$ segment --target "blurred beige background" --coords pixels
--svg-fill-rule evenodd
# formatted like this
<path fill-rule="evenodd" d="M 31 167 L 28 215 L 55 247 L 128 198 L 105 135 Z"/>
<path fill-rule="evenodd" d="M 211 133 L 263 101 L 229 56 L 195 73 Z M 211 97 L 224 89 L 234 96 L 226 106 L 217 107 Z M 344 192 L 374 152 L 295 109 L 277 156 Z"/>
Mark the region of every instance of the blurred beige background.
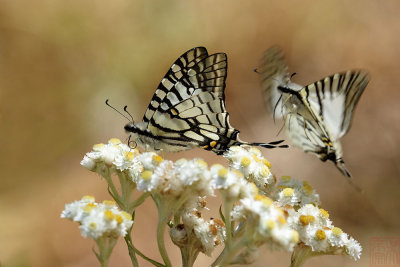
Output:
<path fill-rule="evenodd" d="M 282 123 L 274 124 L 263 106 L 258 75 L 253 72 L 264 50 L 273 45 L 280 45 L 286 53 L 291 72 L 297 72 L 296 82 L 306 84 L 338 71 L 354 68 L 363 68 L 370 71 L 372 79 L 358 105 L 351 131 L 343 140 L 344 158 L 357 183 L 366 192 L 362 195 L 353 190 L 332 164 L 324 164 L 314 157 L 295 148 L 288 150 L 263 150 L 265 157 L 269 159 L 277 176 L 288 175 L 309 181 L 320 194 L 324 209 L 328 210 L 334 223 L 361 242 L 364 250 L 360 261 L 354 262 L 346 256 L 329 256 L 312 259 L 304 266 L 369 266 L 369 239 L 374 236 L 400 236 L 399 166 L 400 162 L 400 52 L 400 2 L 396 0 L 374 1 L 359 0 L 355 1 L 269 1 L 211 0 L 193 1 L 118 0 L 110 1 L 76 0 L 67 1 L 55 0 L 6 0 L 0 2 L 0 115 L 1 142 L 0 225 L 0 266 L 99 266 L 91 250 L 95 243 L 81 237 L 77 225 L 59 217 L 65 203 L 78 199 L 87 194 L 93 194 L 99 202 L 108 198 L 105 182 L 78 164 L 94 143 L 105 142 L 111 137 L 126 138 L 123 127 L 126 122 L 122 117 L 105 106 L 104 102 L 108 97 L 116 107 L 128 106 L 136 120 L 140 120 L 156 87 L 169 67 L 180 54 L 195 46 L 206 46 L 210 53 L 227 52 L 229 63 L 226 97 L 232 125 L 241 130 L 241 138 L 251 141 L 271 141 L 285 136 L 275 137 Z M 137 211 L 133 241 L 144 253 L 161 260 L 155 248 L 155 208 L 149 200 Z M 265 247 L 255 266 L 289 266 L 289 253 L 269 252 Z M 194 150 L 177 154 L 164 154 L 169 159 L 201 157 L 212 163 L 225 161 L 210 152 Z M 110 266 L 129 266 L 130 262 L 124 243 L 120 241 L 112 257 Z M 180 265 L 179 250 L 171 245 L 170 254 L 176 266 Z M 196 266 L 207 266 L 212 260 L 201 255 Z M 219 201 L 210 200 L 217 206 Z"/>

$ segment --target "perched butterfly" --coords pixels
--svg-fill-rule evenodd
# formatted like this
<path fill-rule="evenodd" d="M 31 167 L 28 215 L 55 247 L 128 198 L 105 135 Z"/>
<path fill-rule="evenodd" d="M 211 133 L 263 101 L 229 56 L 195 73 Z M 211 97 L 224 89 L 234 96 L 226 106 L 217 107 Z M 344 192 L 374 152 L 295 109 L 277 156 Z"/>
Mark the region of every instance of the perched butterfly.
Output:
<path fill-rule="evenodd" d="M 196 47 L 186 52 L 176 60 L 160 83 L 153 96 L 141 122 L 137 123 L 131 122 L 125 125 L 125 130 L 130 133 L 134 142 L 148 150 L 180 151 L 198 147 L 221 154 L 234 145 L 244 145 L 259 146 L 267 148 L 286 147 L 288 145 L 279 145 L 283 140 L 266 143 L 248 143 L 239 139 L 239 131 L 233 128 L 229 122 L 229 115 L 225 107 L 225 83 L 227 72 L 227 58 L 225 53 L 218 53 L 209 56 L 205 47 Z"/>
<path fill-rule="evenodd" d="M 275 113 L 284 118 L 287 135 L 294 145 L 301 148 L 306 152 L 312 152 L 323 161 L 331 160 L 346 177 L 352 177 L 344 164 L 342 157 L 342 150 L 339 139 L 347 133 L 351 124 L 353 112 L 361 95 L 369 81 L 369 76 L 365 71 L 357 70 L 334 74 L 304 87 L 291 82 L 282 51 L 277 47 L 273 47 L 266 51 L 262 60 L 262 67 L 263 89 L 265 104 L 271 109 L 275 117 Z"/>

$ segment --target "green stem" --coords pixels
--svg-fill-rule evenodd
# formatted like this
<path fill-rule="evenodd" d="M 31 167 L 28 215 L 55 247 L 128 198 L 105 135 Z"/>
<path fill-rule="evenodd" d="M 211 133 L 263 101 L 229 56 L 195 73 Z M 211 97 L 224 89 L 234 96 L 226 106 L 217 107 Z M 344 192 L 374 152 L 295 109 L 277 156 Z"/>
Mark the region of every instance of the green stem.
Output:
<path fill-rule="evenodd" d="M 120 182 L 121 190 L 121 202 L 123 203 L 123 207 L 120 207 L 124 210 L 129 213 L 133 212 L 131 211 L 133 210 L 129 210 L 131 194 L 135 187 L 134 183 L 129 180 L 127 176 L 124 173 L 118 172 L 117 173 Z"/>
<path fill-rule="evenodd" d="M 107 267 L 110 256 L 115 245 L 117 240 L 117 238 L 111 238 L 101 237 L 95 240 L 95 241 L 98 246 L 99 252 L 100 253 L 96 253 L 95 251 L 95 254 L 100 263 L 102 267 Z"/>
<path fill-rule="evenodd" d="M 186 247 L 181 249 L 182 262 L 182 266 L 185 267 L 192 267 L 200 251 L 198 249 L 194 249 L 193 246 L 188 246 Z"/>
<path fill-rule="evenodd" d="M 164 240 L 164 235 L 165 227 L 167 224 L 167 222 L 169 217 L 168 216 L 164 217 L 165 216 L 160 216 L 161 214 L 159 213 L 159 218 L 157 226 L 157 242 L 160 254 L 165 264 L 165 266 L 170 267 L 172 266 L 165 247 Z"/>
<path fill-rule="evenodd" d="M 295 248 L 292 254 L 291 259 L 291 263 L 290 267 L 301 267 L 307 259 L 311 257 L 312 255 L 312 251 L 310 247 L 306 246 L 303 244 L 298 244 Z"/>
<path fill-rule="evenodd" d="M 112 195 L 112 196 L 116 201 L 118 203 L 120 202 L 119 197 L 119 193 L 114 184 L 112 180 L 110 170 L 108 169 L 105 170 L 107 171 L 101 172 L 103 177 L 105 178 L 108 184 L 110 189 L 111 189 Z"/>
<path fill-rule="evenodd" d="M 131 227 L 128 232 L 125 236 L 124 238 L 127 245 L 128 249 L 132 264 L 132 266 L 137 267 L 138 267 L 138 264 L 137 259 L 135 253 L 134 247 L 132 242 L 131 235 L 130 235 L 132 227 Z"/>
<path fill-rule="evenodd" d="M 229 253 L 229 251 L 232 245 L 232 226 L 230 218 L 230 214 L 233 204 L 232 202 L 225 199 L 224 208 L 225 223 L 226 231 L 226 240 L 225 245 Z"/>
<path fill-rule="evenodd" d="M 156 266 L 159 267 L 164 267 L 164 265 L 150 258 L 149 258 L 146 256 L 140 251 L 135 247 L 133 246 L 134 251 L 135 249 L 136 254 L 137 254 L 143 258 L 144 259 Z"/>
<path fill-rule="evenodd" d="M 150 194 L 151 193 L 148 192 L 144 193 L 134 201 L 128 205 L 130 206 L 127 208 L 131 211 L 133 211 L 133 210 L 144 202 L 146 198 L 150 196 Z"/>

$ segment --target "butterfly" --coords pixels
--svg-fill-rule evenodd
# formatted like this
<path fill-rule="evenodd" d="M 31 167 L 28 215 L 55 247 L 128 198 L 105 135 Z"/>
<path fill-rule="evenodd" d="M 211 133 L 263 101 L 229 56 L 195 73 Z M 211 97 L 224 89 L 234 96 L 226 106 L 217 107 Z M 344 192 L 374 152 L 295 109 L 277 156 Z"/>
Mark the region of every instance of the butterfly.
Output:
<path fill-rule="evenodd" d="M 124 127 L 134 142 L 148 151 L 157 151 L 162 150 L 172 152 L 187 150 L 196 147 L 222 154 L 231 146 L 240 145 L 260 146 L 265 148 L 288 147 L 287 145 L 279 145 L 283 140 L 266 143 L 249 143 L 239 139 L 239 131 L 231 126 L 229 122 L 229 116 L 225 106 L 225 91 L 227 71 L 227 57 L 225 53 L 218 53 L 209 55 L 205 47 L 195 47 L 182 54 L 173 64 L 158 86 L 153 96 L 141 122 L 135 123 L 133 120 Z"/>
<path fill-rule="evenodd" d="M 334 74 L 306 86 L 302 86 L 291 82 L 284 56 L 280 48 L 272 47 L 265 52 L 262 61 L 262 85 L 265 104 L 272 110 L 275 120 L 275 114 L 284 118 L 287 136 L 295 146 L 314 154 L 323 161 L 332 161 L 344 176 L 351 177 L 351 173 L 347 170 L 342 157 L 343 153 L 339 139 L 347 133 L 351 125 L 353 113 L 361 95 L 368 83 L 370 78 L 366 71 L 358 70 L 352 70 Z"/>

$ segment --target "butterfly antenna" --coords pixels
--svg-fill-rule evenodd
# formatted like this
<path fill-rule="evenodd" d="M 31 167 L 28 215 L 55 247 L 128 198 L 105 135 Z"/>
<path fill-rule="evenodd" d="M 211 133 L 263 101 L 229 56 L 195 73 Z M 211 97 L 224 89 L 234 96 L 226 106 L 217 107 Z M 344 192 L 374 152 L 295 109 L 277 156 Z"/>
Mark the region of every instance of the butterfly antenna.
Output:
<path fill-rule="evenodd" d="M 127 106 L 128 105 L 124 106 L 124 110 L 130 117 L 132 122 L 134 122 L 133 116 L 127 111 Z"/>
<path fill-rule="evenodd" d="M 122 113 L 119 111 L 114 107 L 109 104 L 109 100 L 107 99 L 105 102 L 105 104 L 121 115 L 129 121 L 130 121 L 130 119 Z"/>
<path fill-rule="evenodd" d="M 295 72 L 290 75 L 290 79 L 291 79 L 298 73 Z"/>

